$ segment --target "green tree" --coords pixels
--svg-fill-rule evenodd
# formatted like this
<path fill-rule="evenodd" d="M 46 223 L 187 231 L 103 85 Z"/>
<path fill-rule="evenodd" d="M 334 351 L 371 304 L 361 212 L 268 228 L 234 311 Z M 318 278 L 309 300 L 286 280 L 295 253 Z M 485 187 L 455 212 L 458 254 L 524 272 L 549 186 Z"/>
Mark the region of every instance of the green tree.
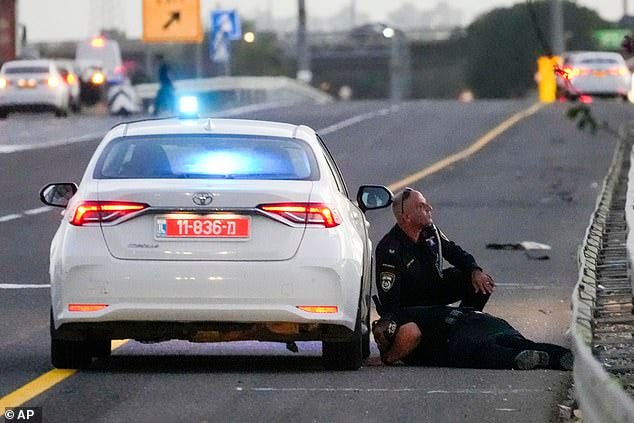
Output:
<path fill-rule="evenodd" d="M 282 53 L 276 34 L 269 32 L 258 32 L 253 30 L 253 25 L 249 22 L 243 22 L 243 33 L 250 31 L 254 32 L 255 38 L 251 44 L 243 40 L 234 41 L 232 44 L 232 58 L 231 71 L 233 76 L 276 76 L 289 74 L 288 65 L 282 61 Z"/>
<path fill-rule="evenodd" d="M 550 54 L 549 45 L 543 45 L 538 36 L 540 30 L 548 44 L 550 20 L 550 1 L 536 1 L 531 4 L 518 4 L 510 8 L 498 8 L 476 19 L 467 29 L 467 41 L 470 47 L 466 77 L 467 83 L 477 97 L 482 98 L 516 97 L 522 96 L 535 87 L 534 77 L 537 56 Z M 567 50 L 596 50 L 596 43 L 593 37 L 593 30 L 613 27 L 615 25 L 605 21 L 594 11 L 571 2 L 563 1 L 564 22 Z M 534 13 L 535 20 L 531 14 L 531 6 Z"/>

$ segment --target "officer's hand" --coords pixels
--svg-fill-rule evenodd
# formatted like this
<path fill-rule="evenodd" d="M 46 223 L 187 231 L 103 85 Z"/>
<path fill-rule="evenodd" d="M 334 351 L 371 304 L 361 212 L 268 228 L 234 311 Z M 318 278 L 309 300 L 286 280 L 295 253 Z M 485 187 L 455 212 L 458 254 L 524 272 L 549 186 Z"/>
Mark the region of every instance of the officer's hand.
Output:
<path fill-rule="evenodd" d="M 380 319 L 373 322 L 372 327 L 372 331 L 380 353 L 382 357 L 390 348 L 394 338 L 397 327 L 396 322 L 386 319 Z"/>
<path fill-rule="evenodd" d="M 472 272 L 472 276 L 471 280 L 476 293 L 489 294 L 493 293 L 495 289 L 495 282 L 491 276 L 487 273 L 481 270 L 477 269 Z"/>

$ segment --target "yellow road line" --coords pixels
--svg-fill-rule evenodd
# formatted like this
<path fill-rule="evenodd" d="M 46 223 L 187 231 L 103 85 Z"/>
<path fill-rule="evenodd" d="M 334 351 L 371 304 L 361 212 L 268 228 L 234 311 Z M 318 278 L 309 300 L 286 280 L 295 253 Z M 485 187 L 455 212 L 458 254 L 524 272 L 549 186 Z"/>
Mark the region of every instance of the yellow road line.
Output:
<path fill-rule="evenodd" d="M 465 149 L 451 155 L 401 180 L 389 185 L 390 190 L 395 191 L 424 178 L 474 154 L 500 135 L 517 123 L 535 113 L 543 107 L 544 103 L 536 103 L 527 109 L 512 116 L 484 135 L 471 145 Z M 7 407 L 17 407 L 45 391 L 58 383 L 75 374 L 78 370 L 54 369 L 42 375 L 18 389 L 0 399 L 0 411 Z M 128 341 L 126 339 L 121 341 L 112 341 L 112 350 L 114 350 Z"/>
<path fill-rule="evenodd" d="M 397 191 L 426 177 L 443 169 L 476 153 L 504 132 L 520 121 L 532 115 L 544 107 L 545 103 L 536 103 L 527 109 L 517 113 L 501 123 L 481 137 L 467 148 L 451 155 L 423 169 L 389 185 L 388 187 L 392 192 Z"/>
<path fill-rule="evenodd" d="M 0 399 L 0 411 L 12 407 L 17 407 L 26 402 L 76 373 L 78 370 L 68 369 L 54 369 L 40 376 Z M 127 340 L 115 340 L 111 342 L 111 348 L 113 351 L 127 342 Z"/>

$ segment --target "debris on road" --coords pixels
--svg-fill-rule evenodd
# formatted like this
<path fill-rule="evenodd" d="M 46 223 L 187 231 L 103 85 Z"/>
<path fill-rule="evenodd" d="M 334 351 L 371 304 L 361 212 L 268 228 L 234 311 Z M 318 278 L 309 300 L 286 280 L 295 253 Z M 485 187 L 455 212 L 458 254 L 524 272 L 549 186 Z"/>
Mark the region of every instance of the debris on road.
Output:
<path fill-rule="evenodd" d="M 529 259 L 540 260 L 546 260 L 550 258 L 547 252 L 551 250 L 551 246 L 533 241 L 523 241 L 519 243 L 490 243 L 486 245 L 486 249 L 507 250 L 524 250 Z"/>

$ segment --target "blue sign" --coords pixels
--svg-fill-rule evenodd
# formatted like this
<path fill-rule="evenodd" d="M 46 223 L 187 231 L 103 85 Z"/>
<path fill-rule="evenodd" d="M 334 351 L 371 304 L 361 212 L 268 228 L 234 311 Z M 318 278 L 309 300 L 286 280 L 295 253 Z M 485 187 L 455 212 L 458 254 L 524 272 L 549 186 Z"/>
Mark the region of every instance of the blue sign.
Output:
<path fill-rule="evenodd" d="M 213 61 L 218 63 L 229 62 L 231 54 L 230 49 L 230 40 L 239 40 L 242 36 L 241 25 L 239 17 L 235 10 L 214 10 L 211 15 L 211 25 L 210 56 Z"/>

